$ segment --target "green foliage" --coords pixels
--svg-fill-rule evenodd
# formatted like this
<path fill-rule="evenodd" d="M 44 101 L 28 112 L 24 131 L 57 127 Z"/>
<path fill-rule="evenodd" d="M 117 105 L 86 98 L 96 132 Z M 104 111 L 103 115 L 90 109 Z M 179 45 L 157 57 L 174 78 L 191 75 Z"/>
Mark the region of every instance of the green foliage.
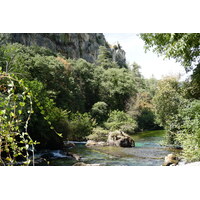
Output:
<path fill-rule="evenodd" d="M 200 157 L 200 100 L 196 100 L 191 102 L 187 100 L 187 104 L 185 104 L 184 108 L 180 109 L 179 108 L 179 113 L 175 116 L 170 128 L 171 133 L 174 134 L 174 138 L 176 142 L 177 143 L 183 148 L 182 152 L 182 156 L 185 160 L 190 161 L 199 161 Z"/>
<path fill-rule="evenodd" d="M 127 113 L 133 117 L 138 123 L 138 130 L 142 131 L 145 130 L 151 130 L 159 128 L 157 124 L 156 123 L 155 116 L 152 99 L 153 97 L 152 95 L 151 97 L 150 91 L 147 89 L 143 90 L 140 90 L 144 92 L 141 92 L 137 93 L 136 97 L 132 97 L 127 105 Z"/>
<path fill-rule="evenodd" d="M 34 143 L 35 144 L 29 135 L 28 130 L 28 126 L 30 119 L 31 114 L 33 113 L 32 104 L 32 95 L 22 80 L 18 80 L 13 74 L 10 74 L 0 71 L 0 134 L 0 165 L 16 165 L 19 157 L 23 160 L 22 165 L 29 165 L 31 161 L 29 153 L 30 148 L 34 156 Z M 34 157 L 33 158 L 33 165 L 34 163 Z"/>
<path fill-rule="evenodd" d="M 165 127 L 166 128 L 168 124 L 167 121 L 169 121 L 172 116 L 178 113 L 178 109 L 181 104 L 182 100 L 182 97 L 180 93 L 180 88 L 178 80 L 176 77 L 167 77 L 162 80 L 161 79 L 158 83 L 157 91 L 153 99 L 154 106 L 155 110 L 155 113 L 158 124 Z"/>
<path fill-rule="evenodd" d="M 133 78 L 127 69 L 122 69 L 124 68 L 119 69 L 115 68 L 111 68 L 109 69 L 104 71 L 103 75 L 102 76 L 100 88 L 100 99 L 108 104 L 110 109 L 114 110 L 115 109 L 124 110 L 127 102 L 131 96 L 133 96 L 136 92 Z"/>
<path fill-rule="evenodd" d="M 105 127 L 110 130 L 120 130 L 125 132 L 129 134 L 133 134 L 134 133 L 136 128 L 137 128 L 137 122 L 129 115 L 122 111 L 114 110 L 109 114 L 109 118 L 108 118 L 107 122 L 104 123 Z"/>
<path fill-rule="evenodd" d="M 148 50 L 153 47 L 153 51 L 168 58 L 172 58 L 176 59 L 176 61 L 181 63 L 182 65 L 186 67 L 187 70 L 190 70 L 192 65 L 195 66 L 198 64 L 199 60 L 199 55 L 200 51 L 199 46 L 200 46 L 200 42 L 199 37 L 200 39 L 200 34 L 198 33 L 149 33 L 145 34 L 140 34 L 140 37 L 144 40 L 145 44 L 145 48 Z"/>
<path fill-rule="evenodd" d="M 96 124 L 95 120 L 91 118 L 91 116 L 87 113 L 81 114 L 77 112 L 78 113 L 73 114 L 73 112 L 70 117 L 69 128 L 70 126 L 70 133 L 69 138 L 70 140 L 74 140 L 81 141 L 86 139 L 86 135 L 87 136 L 91 134 L 93 129 L 96 125 Z"/>
<path fill-rule="evenodd" d="M 34 111 L 35 111 L 30 121 L 29 131 L 32 138 L 33 138 L 38 141 L 40 141 L 40 148 L 48 147 L 49 148 L 58 148 L 58 146 L 62 147 L 62 133 L 65 138 L 68 132 L 68 122 L 66 121 L 67 117 L 67 113 L 56 107 L 54 100 L 49 98 L 44 86 L 41 82 L 35 80 L 33 81 L 29 81 L 27 84 L 30 89 L 31 89 L 33 96 L 33 101 L 34 99 L 33 105 Z"/>
<path fill-rule="evenodd" d="M 136 87 L 138 91 L 141 91 L 145 89 L 145 83 L 144 78 L 140 72 L 141 66 L 139 65 L 135 62 L 131 65 L 132 69 L 133 70 L 131 70 L 135 84 L 135 88 Z"/>
<path fill-rule="evenodd" d="M 88 135 L 86 138 L 88 140 L 93 140 L 98 142 L 102 141 L 106 142 L 107 140 L 109 131 L 104 129 L 101 127 L 97 127 L 92 130 L 92 134 Z"/>
<path fill-rule="evenodd" d="M 148 130 L 157 129 L 158 127 L 155 123 L 155 117 L 154 113 L 151 109 L 147 108 L 143 108 L 141 111 L 140 115 L 137 118 L 138 125 L 138 129 L 143 130 Z"/>
<path fill-rule="evenodd" d="M 158 80 L 153 77 L 152 77 L 148 79 L 146 79 L 144 80 L 145 84 L 145 88 L 146 90 L 149 94 L 152 99 L 154 97 L 157 90 Z"/>
<path fill-rule="evenodd" d="M 193 74 L 191 76 L 191 81 L 188 81 L 186 84 L 186 91 L 190 98 L 200 99 L 200 64 L 197 64 L 197 67 L 193 70 Z"/>
<path fill-rule="evenodd" d="M 113 67 L 112 59 L 112 55 L 110 51 L 104 46 L 100 46 L 99 49 L 98 57 L 97 60 L 97 64 L 102 66 L 104 69 L 109 69 L 107 68 Z"/>
<path fill-rule="evenodd" d="M 97 123 L 99 124 L 102 123 L 102 122 L 107 120 L 108 116 L 108 105 L 104 102 L 98 102 L 94 104 L 91 110 L 91 114 L 93 118 L 95 118 Z"/>
<path fill-rule="evenodd" d="M 200 98 L 200 78 L 199 74 L 200 68 L 199 60 L 200 48 L 200 33 L 169 33 L 165 34 L 161 33 L 149 33 L 147 34 L 140 34 L 140 37 L 144 40 L 145 44 L 145 48 L 148 50 L 152 48 L 154 52 L 158 53 L 159 55 L 163 55 L 168 58 L 173 58 L 178 62 L 179 62 L 185 67 L 186 71 L 194 70 L 193 71 L 193 73 L 191 77 L 191 82 L 189 82 L 188 87 L 188 92 L 190 95 L 190 97 L 198 99 Z"/>
<path fill-rule="evenodd" d="M 75 100 L 77 103 L 76 107 L 80 109 L 77 109 L 81 112 L 88 112 L 91 108 L 94 103 L 98 101 L 98 93 L 97 95 L 98 87 L 98 81 L 95 80 L 95 66 L 82 59 L 77 59 L 79 60 L 73 61 L 71 60 L 70 62 L 72 66 L 72 69 L 71 80 L 75 81 L 74 82 L 75 87 L 74 89 L 73 87 L 71 92 L 75 93 L 77 89 L 77 96 Z M 81 104 L 81 108 L 80 106 Z"/>

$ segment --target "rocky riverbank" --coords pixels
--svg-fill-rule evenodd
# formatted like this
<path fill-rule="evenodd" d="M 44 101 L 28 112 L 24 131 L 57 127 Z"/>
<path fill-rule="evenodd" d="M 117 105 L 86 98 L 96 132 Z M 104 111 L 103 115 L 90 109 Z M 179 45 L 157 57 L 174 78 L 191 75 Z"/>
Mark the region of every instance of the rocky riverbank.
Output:
<path fill-rule="evenodd" d="M 177 155 L 171 154 L 169 154 L 165 157 L 164 162 L 162 166 L 200 166 L 200 162 L 193 162 L 189 163 L 185 161 L 180 159 Z"/>

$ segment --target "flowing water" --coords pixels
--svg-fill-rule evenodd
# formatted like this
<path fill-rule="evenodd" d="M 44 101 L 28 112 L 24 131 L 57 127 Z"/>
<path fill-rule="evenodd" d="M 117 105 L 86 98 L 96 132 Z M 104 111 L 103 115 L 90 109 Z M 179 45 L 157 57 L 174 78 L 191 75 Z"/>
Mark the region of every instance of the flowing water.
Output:
<path fill-rule="evenodd" d="M 70 149 L 70 152 L 77 154 L 81 156 L 80 162 L 83 162 L 87 164 L 100 164 L 100 166 L 158 166 L 162 165 L 165 156 L 176 150 L 170 149 L 160 145 L 160 144 L 163 139 L 165 130 L 158 130 L 156 131 L 148 131 L 137 134 L 131 137 L 135 140 L 135 147 L 130 148 L 126 148 L 111 146 L 90 148 L 86 147 L 84 142 L 76 143 L 76 147 Z M 56 150 L 58 151 L 51 151 L 52 154 L 56 156 L 48 162 L 48 165 L 55 166 L 70 166 L 74 164 L 79 161 L 71 159 L 65 155 L 62 151 Z M 39 165 L 45 165 L 44 163 Z"/>

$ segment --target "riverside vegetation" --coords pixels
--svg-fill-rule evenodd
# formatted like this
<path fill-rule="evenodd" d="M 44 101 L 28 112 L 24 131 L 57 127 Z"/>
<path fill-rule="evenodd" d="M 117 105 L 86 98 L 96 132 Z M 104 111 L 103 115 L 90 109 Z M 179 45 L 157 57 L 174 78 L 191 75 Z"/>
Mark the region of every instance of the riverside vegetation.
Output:
<path fill-rule="evenodd" d="M 184 66 L 187 71 L 194 70 L 189 80 L 180 81 L 179 77 L 169 76 L 159 80 L 153 78 L 145 79 L 140 72 L 140 67 L 136 62 L 129 66 L 117 56 L 114 57 L 107 44 L 99 47 L 97 59 L 93 62 L 88 62 L 82 58 L 74 59 L 66 57 L 66 55 L 47 48 L 32 45 L 28 46 L 18 43 L 9 43 L 1 34 L 0 60 L 0 165 L 34 165 L 34 151 L 38 149 L 61 149 L 65 148 L 64 141 L 80 141 L 93 140 L 98 142 L 106 141 L 109 132 L 118 130 L 131 135 L 144 130 L 166 129 L 164 145 L 182 149 L 180 157 L 188 161 L 200 161 L 200 79 L 199 48 L 200 34 L 180 34 L 139 34 L 144 41 L 147 49 L 152 48 L 158 53 L 170 58 L 174 58 Z M 122 47 L 118 46 L 113 47 L 117 49 Z"/>

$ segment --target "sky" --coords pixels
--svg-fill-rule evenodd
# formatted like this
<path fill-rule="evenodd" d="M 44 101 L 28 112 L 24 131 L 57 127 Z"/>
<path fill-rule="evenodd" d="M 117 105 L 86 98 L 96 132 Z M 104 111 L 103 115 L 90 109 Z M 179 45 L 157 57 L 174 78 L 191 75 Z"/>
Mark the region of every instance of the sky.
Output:
<path fill-rule="evenodd" d="M 104 35 L 108 43 L 113 44 L 117 42 L 119 42 L 122 47 L 122 49 L 124 49 L 126 53 L 126 58 L 127 62 L 131 64 L 135 62 L 141 66 L 141 70 L 140 71 L 145 78 L 150 78 L 153 76 L 158 79 L 162 78 L 163 76 L 172 75 L 176 75 L 180 74 L 184 77 L 186 77 L 186 74 L 183 66 L 171 59 L 164 59 L 164 57 L 158 57 L 158 55 L 157 54 L 152 52 L 153 51 L 147 51 L 149 52 L 145 53 L 143 40 L 138 37 L 137 34 L 131 33 L 104 33 Z"/>

